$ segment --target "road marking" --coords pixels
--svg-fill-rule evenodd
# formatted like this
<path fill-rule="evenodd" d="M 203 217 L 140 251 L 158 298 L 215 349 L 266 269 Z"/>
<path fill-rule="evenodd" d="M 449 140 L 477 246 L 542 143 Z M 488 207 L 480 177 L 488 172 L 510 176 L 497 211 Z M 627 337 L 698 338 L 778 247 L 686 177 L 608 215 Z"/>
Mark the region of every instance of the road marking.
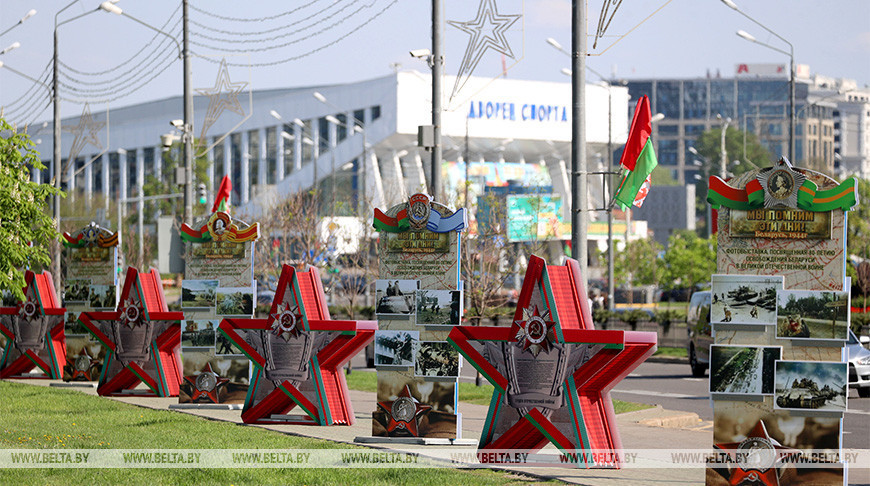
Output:
<path fill-rule="evenodd" d="M 663 397 L 672 398 L 695 399 L 707 399 L 709 396 L 698 396 L 674 393 L 644 390 L 630 390 L 614 389 L 613 392 L 616 393 L 624 393 L 641 395 Z"/>

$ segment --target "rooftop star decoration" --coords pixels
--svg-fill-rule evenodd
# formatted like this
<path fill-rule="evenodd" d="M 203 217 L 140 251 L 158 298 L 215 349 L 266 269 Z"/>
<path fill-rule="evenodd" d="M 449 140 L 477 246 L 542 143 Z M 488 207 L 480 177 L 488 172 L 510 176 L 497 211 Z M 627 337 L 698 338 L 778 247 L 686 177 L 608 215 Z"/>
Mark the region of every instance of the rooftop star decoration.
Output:
<path fill-rule="evenodd" d="M 577 262 L 569 259 L 565 266 L 549 266 L 540 258 L 531 256 L 511 327 L 454 327 L 447 338 L 495 388 L 479 445 L 479 451 L 496 450 L 537 451 L 550 442 L 564 452 L 621 449 L 609 391 L 656 350 L 656 334 L 647 332 L 595 330 Z M 621 457 L 600 455 L 593 457 L 579 453 L 577 466 L 620 468 Z"/>
<path fill-rule="evenodd" d="M 518 14 L 499 14 L 495 0 L 481 0 L 475 18 L 466 22 L 454 21 L 447 21 L 447 24 L 461 30 L 469 35 L 468 43 L 461 62 L 451 97 L 465 84 L 487 50 L 491 49 L 507 57 L 514 58 L 513 52 L 504 34 L 523 16 Z"/>
<path fill-rule="evenodd" d="M 127 272 L 117 311 L 85 312 L 79 315 L 79 319 L 85 327 L 107 350 L 103 372 L 97 389 L 99 396 L 116 395 L 135 388 L 140 382 L 145 384 L 154 395 L 162 397 L 177 396 L 181 379 L 180 359 L 178 353 L 180 345 L 180 321 L 184 319 L 183 312 L 169 312 L 163 292 L 160 276 L 155 268 L 147 273 L 141 273 L 131 266 Z"/>
<path fill-rule="evenodd" d="M 75 160 L 85 147 L 89 144 L 101 150 L 104 149 L 99 138 L 99 133 L 102 128 L 106 126 L 106 122 L 99 122 L 94 120 L 88 103 L 85 103 L 82 114 L 77 125 L 69 127 L 63 127 L 63 130 L 73 134 L 74 138 L 68 157 L 69 164 L 74 163 Z"/>
<path fill-rule="evenodd" d="M 0 307 L 0 331 L 6 338 L 6 344 L 0 351 L 0 378 L 16 378 L 37 368 L 45 374 L 44 378 L 60 379 L 66 362 L 64 335 L 64 314 L 66 309 L 60 306 L 60 301 L 55 291 L 51 274 L 47 272 L 37 274 L 28 270 L 25 274 L 24 301 L 19 302 L 13 307 Z M 28 375 L 27 378 L 42 377 Z"/>
<path fill-rule="evenodd" d="M 301 272 L 288 265 L 284 265 L 269 315 L 266 319 L 229 318 L 222 321 L 218 329 L 252 361 L 255 367 L 242 416 L 244 423 L 292 423 L 316 425 L 353 424 L 354 418 L 342 367 L 355 355 L 373 340 L 377 325 L 376 321 L 343 321 L 330 319 L 319 274 L 315 268 Z M 305 415 L 287 415 L 298 406 Z"/>

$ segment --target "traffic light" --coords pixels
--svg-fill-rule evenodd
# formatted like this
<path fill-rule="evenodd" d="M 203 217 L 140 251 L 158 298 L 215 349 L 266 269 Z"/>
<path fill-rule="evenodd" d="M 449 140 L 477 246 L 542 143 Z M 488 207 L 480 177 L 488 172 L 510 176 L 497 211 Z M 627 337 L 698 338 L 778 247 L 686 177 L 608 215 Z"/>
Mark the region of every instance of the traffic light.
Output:
<path fill-rule="evenodd" d="M 207 196 L 206 185 L 201 183 L 197 186 L 197 191 L 199 204 L 203 204 L 203 205 L 207 203 Z"/>

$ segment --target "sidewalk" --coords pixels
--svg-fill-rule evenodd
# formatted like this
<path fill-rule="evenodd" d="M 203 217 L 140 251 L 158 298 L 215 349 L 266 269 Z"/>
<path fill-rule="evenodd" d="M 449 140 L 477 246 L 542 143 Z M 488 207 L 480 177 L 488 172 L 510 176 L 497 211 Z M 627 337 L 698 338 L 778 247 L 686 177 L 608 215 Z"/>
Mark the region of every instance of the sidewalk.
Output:
<path fill-rule="evenodd" d="M 628 449 L 698 449 L 709 448 L 712 442 L 712 425 L 708 422 L 703 422 L 693 413 L 670 411 L 658 407 L 617 415 L 617 425 L 624 447 Z M 700 484 L 704 482 L 704 469 L 646 469 L 627 467 L 620 470 L 566 468 L 518 467 L 505 466 L 497 468 L 543 479 L 553 479 L 576 484 L 600 485 L 625 484 Z M 371 436 L 371 413 L 376 407 L 376 393 L 351 390 L 350 394 L 357 423 L 351 426 L 320 427 L 297 425 L 252 425 L 288 434 L 316 438 L 357 445 L 354 438 Z M 478 440 L 488 410 L 487 406 L 460 403 L 459 410 L 462 414 L 462 438 Z M 177 403 L 177 398 L 153 398 L 131 396 L 109 398 L 122 402 L 147 408 L 168 410 L 170 405 Z M 183 409 L 173 411 L 241 424 L 240 410 Z M 391 444 L 366 444 L 366 447 L 415 452 L 425 454 L 426 446 Z M 48 386 L 59 381 L 43 380 L 15 380 L 24 383 L 40 386 Z M 477 446 L 454 446 L 457 451 L 475 452 Z M 96 395 L 96 388 L 71 388 L 87 394 Z M 545 451 L 555 452 L 551 445 Z"/>

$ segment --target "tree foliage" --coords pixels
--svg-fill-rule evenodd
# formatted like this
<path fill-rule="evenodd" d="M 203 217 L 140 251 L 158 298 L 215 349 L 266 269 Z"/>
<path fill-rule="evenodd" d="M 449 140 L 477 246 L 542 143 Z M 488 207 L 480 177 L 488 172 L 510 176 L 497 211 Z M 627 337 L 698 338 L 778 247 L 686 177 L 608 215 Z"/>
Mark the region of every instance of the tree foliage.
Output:
<path fill-rule="evenodd" d="M 615 252 L 614 271 L 615 283 L 628 287 L 636 285 L 653 285 L 659 283 L 663 267 L 659 256 L 663 249 L 661 245 L 651 238 L 632 240 L 619 251 Z"/>
<path fill-rule="evenodd" d="M 716 269 L 716 238 L 701 238 L 693 231 L 685 230 L 674 233 L 669 240 L 668 248 L 664 254 L 664 268 L 660 282 L 665 289 L 688 288 L 693 292 L 698 284 L 709 282 Z"/>
<path fill-rule="evenodd" d="M 31 181 L 31 170 L 44 168 L 29 136 L 19 132 L 4 119 L 0 117 L 0 290 L 10 290 L 19 300 L 24 298 L 22 290 L 25 284 L 23 269 L 29 267 L 47 266 L 50 262 L 49 250 L 53 241 L 59 238 L 54 221 L 49 215 L 47 200 L 60 192 L 49 184 L 38 184 Z"/>
<path fill-rule="evenodd" d="M 752 170 L 756 167 L 763 168 L 771 166 L 776 156 L 760 144 L 757 138 L 753 133 L 745 132 L 729 126 L 726 132 L 725 143 L 725 148 L 727 160 L 727 172 L 734 175 L 739 175 L 745 172 Z M 700 160 L 703 164 L 702 171 L 706 176 L 713 175 L 720 175 L 721 169 L 721 127 L 716 127 L 702 133 L 695 142 L 695 148 L 705 160 Z M 736 160 L 740 160 L 738 164 L 732 164 Z M 745 137 L 745 156 L 744 153 L 744 133 Z"/>

